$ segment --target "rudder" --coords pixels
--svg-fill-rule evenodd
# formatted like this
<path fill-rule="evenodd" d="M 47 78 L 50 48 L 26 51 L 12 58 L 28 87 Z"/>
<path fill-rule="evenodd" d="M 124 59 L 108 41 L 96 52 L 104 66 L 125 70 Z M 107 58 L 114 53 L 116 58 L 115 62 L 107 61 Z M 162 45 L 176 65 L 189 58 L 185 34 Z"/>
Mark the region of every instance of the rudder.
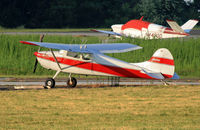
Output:
<path fill-rule="evenodd" d="M 171 78 L 173 77 L 175 68 L 174 63 L 173 57 L 169 50 L 165 48 L 161 48 L 157 50 L 150 59 L 150 60 L 144 62 L 138 63 L 133 63 L 133 64 L 138 66 L 142 68 L 146 71 L 145 73 L 147 74 L 151 77 L 155 78 L 155 77 L 151 76 L 147 73 L 148 72 L 150 72 L 154 74 L 159 74 L 163 75 L 158 77 L 162 77 L 167 78 Z M 162 79 L 160 78 L 156 78 L 157 79 Z"/>
<path fill-rule="evenodd" d="M 173 77 L 175 68 L 174 61 L 173 57 L 169 50 L 165 48 L 161 48 L 157 50 L 153 55 L 150 60 L 147 61 L 149 65 L 148 69 L 152 69 L 150 70 L 158 72 L 162 73 L 163 76 L 167 78 L 171 78 Z"/>

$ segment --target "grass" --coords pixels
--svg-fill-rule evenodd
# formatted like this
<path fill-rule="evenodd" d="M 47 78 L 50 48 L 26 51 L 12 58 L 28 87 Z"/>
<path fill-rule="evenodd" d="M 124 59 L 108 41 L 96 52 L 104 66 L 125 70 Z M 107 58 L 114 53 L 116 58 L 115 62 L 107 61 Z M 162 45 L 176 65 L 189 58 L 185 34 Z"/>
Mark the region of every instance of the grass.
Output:
<path fill-rule="evenodd" d="M 0 91 L 1 98 L 0 107 L 0 129 L 200 129 L 200 113 L 200 86 L 147 86 L 145 87 L 117 87 L 95 88 L 59 89 L 42 90 L 12 91 Z"/>
<path fill-rule="evenodd" d="M 94 43 L 117 42 L 125 43 L 123 42 L 132 43 L 143 47 L 143 49 L 124 53 L 109 54 L 109 55 L 122 60 L 129 62 L 140 62 L 148 60 L 158 48 L 168 48 L 171 52 L 175 59 L 176 71 L 181 77 L 194 78 L 200 78 L 200 57 L 199 59 L 200 53 L 200 38 L 173 39 L 151 40 L 135 39 L 129 38 L 125 38 L 122 40 L 118 39 L 116 40 L 111 38 L 101 37 L 84 37 L 62 36 L 56 36 L 46 35 L 44 40 L 45 42 L 60 43 L 68 43 L 73 44 L 84 43 L 82 44 L 89 43 Z M 37 51 L 38 47 L 26 45 L 19 43 L 20 40 L 29 41 L 39 41 L 39 35 L 8 35 L 0 34 L 0 56 L 1 54 L 0 61 L 0 76 L 8 76 L 12 75 L 21 76 L 40 76 L 49 75 L 51 76 L 56 73 L 53 71 L 49 71 L 39 66 L 35 74 L 32 73 L 35 60 L 33 53 Z M 61 74 L 62 77 L 65 74 Z"/>

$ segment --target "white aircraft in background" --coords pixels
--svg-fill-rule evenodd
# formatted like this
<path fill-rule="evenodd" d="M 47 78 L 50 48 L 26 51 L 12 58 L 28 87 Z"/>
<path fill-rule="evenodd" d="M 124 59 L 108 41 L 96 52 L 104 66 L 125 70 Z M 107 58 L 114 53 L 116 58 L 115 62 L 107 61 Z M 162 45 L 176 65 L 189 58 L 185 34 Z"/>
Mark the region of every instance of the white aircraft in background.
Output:
<path fill-rule="evenodd" d="M 168 38 L 185 37 L 189 35 L 188 33 L 192 30 L 192 29 L 198 22 L 198 20 L 189 20 L 184 24 L 180 27 L 176 22 L 171 20 L 167 20 L 167 22 L 171 28 L 166 27 L 161 25 L 156 24 L 141 20 L 143 19 L 143 15 L 139 20 L 131 20 L 124 24 L 116 24 L 111 26 L 111 27 L 113 31 L 95 30 L 90 30 L 92 31 L 104 33 L 111 35 L 115 35 L 117 37 L 125 36 L 127 37 L 152 39 L 156 38 L 157 39 Z"/>
<path fill-rule="evenodd" d="M 73 77 L 71 77 L 71 73 L 72 74 L 97 75 L 104 76 L 125 77 L 130 78 L 136 78 L 155 79 L 160 80 L 169 79 L 173 77 L 175 78 L 179 78 L 177 74 L 174 72 L 175 68 L 173 57 L 168 49 L 162 48 L 157 50 L 153 55 L 150 60 L 144 62 L 138 63 L 129 63 L 103 54 L 106 53 L 117 53 L 126 52 L 134 50 L 141 49 L 142 47 L 135 45 L 127 43 L 122 43 L 100 44 L 89 44 L 85 45 L 77 44 L 66 44 L 48 43 L 42 42 L 24 41 L 20 41 L 21 43 L 26 44 L 48 48 L 49 48 L 49 51 L 41 51 L 39 50 L 33 54 L 37 57 L 34 69 L 35 72 L 38 61 L 42 67 L 53 70 L 57 71 L 53 78 L 48 78 L 45 82 L 45 87 L 49 87 L 53 88 L 55 85 L 55 78 L 60 72 L 64 72 L 69 73 L 69 78 L 66 84 L 70 87 L 75 87 L 78 81 Z M 57 49 L 60 51 L 54 51 L 51 49 Z"/>

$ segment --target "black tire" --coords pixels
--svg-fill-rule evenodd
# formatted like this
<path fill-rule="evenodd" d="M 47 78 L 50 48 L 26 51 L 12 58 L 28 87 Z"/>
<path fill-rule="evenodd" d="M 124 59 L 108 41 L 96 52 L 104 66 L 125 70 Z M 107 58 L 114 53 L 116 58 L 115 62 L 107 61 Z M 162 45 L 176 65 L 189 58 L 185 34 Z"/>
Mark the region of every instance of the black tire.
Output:
<path fill-rule="evenodd" d="M 76 87 L 77 83 L 77 82 L 76 78 L 72 77 L 71 78 L 71 83 L 69 78 L 67 81 L 67 87 L 73 88 Z"/>
<path fill-rule="evenodd" d="M 47 87 L 54 88 L 55 86 L 55 80 L 51 78 L 48 78 L 45 82 L 45 87 Z"/>

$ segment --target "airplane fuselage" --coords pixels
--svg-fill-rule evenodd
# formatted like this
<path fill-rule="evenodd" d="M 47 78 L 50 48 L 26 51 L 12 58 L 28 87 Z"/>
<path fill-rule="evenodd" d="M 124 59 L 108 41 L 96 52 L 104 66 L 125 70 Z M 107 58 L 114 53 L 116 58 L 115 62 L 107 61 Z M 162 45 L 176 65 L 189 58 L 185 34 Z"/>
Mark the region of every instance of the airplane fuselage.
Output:
<path fill-rule="evenodd" d="M 172 28 L 164 27 L 164 26 L 152 23 L 140 20 L 131 20 L 125 24 L 120 24 L 112 25 L 111 27 L 114 32 L 119 33 L 125 36 L 135 37 L 142 38 L 146 38 L 151 39 L 155 38 L 157 39 L 166 38 L 183 37 L 190 35 L 186 33 L 177 32 L 171 29 Z"/>
<path fill-rule="evenodd" d="M 142 67 L 133 63 L 128 63 L 108 56 L 95 54 L 96 55 L 90 55 L 86 58 L 82 55 L 78 55 L 78 52 L 77 54 L 65 51 L 54 51 L 54 53 L 59 64 L 62 70 L 61 69 L 62 72 L 73 73 L 88 75 L 112 76 L 126 77 L 133 78 L 140 78 L 153 79 L 153 78 L 147 75 L 142 69 Z M 45 68 L 54 70 L 58 71 L 60 69 L 50 51 L 44 51 L 40 52 L 36 52 L 34 53 L 36 56 L 40 64 Z M 166 73 L 166 77 L 170 78 L 173 76 L 171 75 L 167 75 Z"/>

